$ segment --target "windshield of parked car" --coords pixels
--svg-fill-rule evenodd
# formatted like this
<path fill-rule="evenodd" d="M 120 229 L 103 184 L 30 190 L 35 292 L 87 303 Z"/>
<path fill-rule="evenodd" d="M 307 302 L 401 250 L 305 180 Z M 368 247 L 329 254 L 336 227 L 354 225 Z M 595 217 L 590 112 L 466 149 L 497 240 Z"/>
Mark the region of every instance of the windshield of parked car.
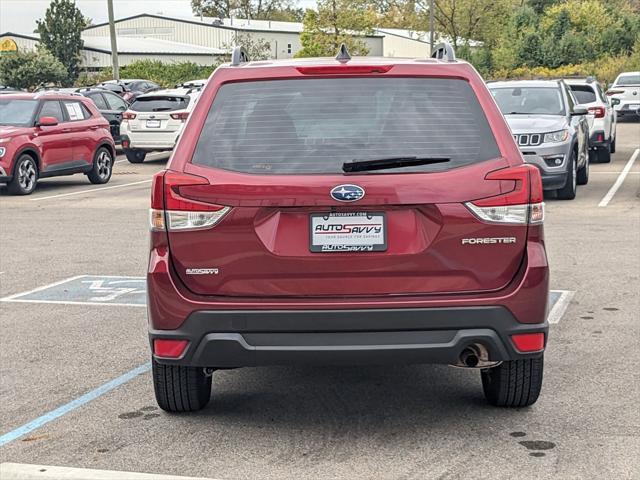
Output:
<path fill-rule="evenodd" d="M 165 96 L 153 96 L 151 97 L 138 97 L 130 107 L 131 110 L 141 112 L 157 112 L 181 110 L 186 109 L 189 103 L 189 96 L 175 96 L 171 97 Z"/>
<path fill-rule="evenodd" d="M 619 76 L 615 83 L 616 86 L 640 86 L 640 75 L 623 75 Z"/>
<path fill-rule="evenodd" d="M 552 87 L 522 87 L 515 86 L 511 87 L 500 87 L 492 88 L 491 92 L 495 99 L 500 109 L 504 115 L 526 114 L 537 115 L 565 115 L 565 110 L 560 89 Z"/>
<path fill-rule="evenodd" d="M 22 99 L 12 99 L 2 98 L 0 101 L 0 125 L 19 126 L 31 126 L 33 123 L 35 111 L 38 104 L 38 100 Z"/>
<path fill-rule="evenodd" d="M 597 98 L 594 90 L 591 86 L 587 85 L 570 85 L 570 89 L 576 98 L 579 104 L 585 104 L 589 103 L 596 102 Z"/>
<path fill-rule="evenodd" d="M 493 134 L 477 98 L 467 81 L 456 79 L 418 78 L 345 78 L 331 79 L 280 80 L 230 83 L 220 88 L 211 107 L 196 147 L 193 163 L 241 172 L 269 174 L 342 174 L 344 162 L 391 157 L 448 158 L 448 162 L 409 166 L 394 169 L 393 173 L 439 171 L 498 157 L 500 153 Z"/>

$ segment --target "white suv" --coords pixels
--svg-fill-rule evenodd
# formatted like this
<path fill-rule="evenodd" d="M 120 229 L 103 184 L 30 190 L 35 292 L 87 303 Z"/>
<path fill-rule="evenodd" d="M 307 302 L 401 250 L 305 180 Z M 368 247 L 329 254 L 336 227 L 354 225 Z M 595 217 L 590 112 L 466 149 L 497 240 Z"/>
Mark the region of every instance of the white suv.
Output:
<path fill-rule="evenodd" d="M 615 153 L 616 121 L 616 113 L 610 101 L 599 82 L 592 77 L 584 79 L 565 79 L 565 82 L 569 87 L 576 98 L 579 104 L 587 108 L 589 113 L 587 117 L 589 125 L 589 139 L 590 161 L 608 163 L 611 159 L 611 153 Z"/>
<path fill-rule="evenodd" d="M 640 115 L 640 71 L 634 72 L 624 72 L 619 75 L 606 93 L 610 98 L 619 117 L 627 115 Z"/>
<path fill-rule="evenodd" d="M 124 114 L 120 129 L 123 150 L 130 163 L 140 163 L 144 161 L 147 151 L 164 151 L 173 149 L 190 113 L 194 106 L 200 93 L 200 88 L 174 89 L 157 91 L 137 97 Z"/>

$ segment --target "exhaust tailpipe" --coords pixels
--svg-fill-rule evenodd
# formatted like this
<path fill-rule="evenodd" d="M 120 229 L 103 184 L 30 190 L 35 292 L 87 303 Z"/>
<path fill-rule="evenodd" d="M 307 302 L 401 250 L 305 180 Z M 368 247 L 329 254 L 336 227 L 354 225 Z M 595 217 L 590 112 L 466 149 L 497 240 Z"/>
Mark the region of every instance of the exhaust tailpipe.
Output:
<path fill-rule="evenodd" d="M 452 366 L 462 368 L 490 368 L 499 365 L 502 361 L 489 361 L 489 354 L 486 348 L 481 344 L 474 344 L 466 347 L 461 353 L 457 363 L 450 365 Z"/>

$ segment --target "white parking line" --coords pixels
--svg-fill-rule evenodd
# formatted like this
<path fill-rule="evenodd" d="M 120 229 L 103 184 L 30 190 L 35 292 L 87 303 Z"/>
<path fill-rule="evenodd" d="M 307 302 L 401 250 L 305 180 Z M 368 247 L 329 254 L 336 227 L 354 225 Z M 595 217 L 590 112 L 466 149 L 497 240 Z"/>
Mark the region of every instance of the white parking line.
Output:
<path fill-rule="evenodd" d="M 0 302 L 12 301 L 14 298 L 31 294 L 53 287 L 72 281 L 78 279 L 87 277 L 87 275 L 78 275 L 72 277 L 66 278 L 62 280 L 41 286 L 31 290 L 10 295 L 3 298 L 0 298 Z"/>
<path fill-rule="evenodd" d="M 560 320 L 569 306 L 570 302 L 576 292 L 563 290 L 559 298 L 554 305 L 548 315 L 547 319 L 549 324 L 557 324 Z"/>
<path fill-rule="evenodd" d="M 134 480 L 209 480 L 201 477 L 187 477 L 167 475 L 160 475 L 145 473 L 100 470 L 79 468 L 10 463 L 2 463 L 0 466 L 0 475 L 3 480 L 57 480 L 61 479 L 72 480 L 119 480 L 123 479 Z"/>
<path fill-rule="evenodd" d="M 616 181 L 607 193 L 602 199 L 598 205 L 598 207 L 606 207 L 612 199 L 624 181 L 632 166 L 635 161 L 640 153 L 640 149 L 636 149 L 635 151 L 623 169 Z"/>
<path fill-rule="evenodd" d="M 34 198 L 31 198 L 30 201 L 34 201 L 45 200 L 54 198 L 58 198 L 89 193 L 101 192 L 101 191 L 120 188 L 148 183 L 152 182 L 152 179 L 148 179 L 146 180 L 111 186 L 97 188 L 54 195 Z"/>

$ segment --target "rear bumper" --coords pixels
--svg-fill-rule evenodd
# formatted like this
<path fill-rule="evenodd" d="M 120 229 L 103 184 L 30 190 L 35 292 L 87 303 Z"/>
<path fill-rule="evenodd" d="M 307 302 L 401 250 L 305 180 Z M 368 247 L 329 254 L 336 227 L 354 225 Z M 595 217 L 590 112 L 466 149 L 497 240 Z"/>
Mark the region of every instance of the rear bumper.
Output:
<path fill-rule="evenodd" d="M 150 132 L 130 131 L 126 131 L 121 131 L 121 139 L 125 138 L 129 140 L 130 143 L 129 148 L 147 150 L 170 150 L 174 148 L 181 131 L 169 132 Z"/>
<path fill-rule="evenodd" d="M 530 226 L 525 258 L 517 275 L 509 285 L 500 291 L 470 294 L 360 298 L 252 298 L 206 297 L 195 295 L 184 286 L 172 269 L 169 251 L 163 247 L 151 249 L 147 279 L 149 330 L 150 340 L 165 338 L 189 340 L 188 346 L 181 359 L 157 359 L 160 363 L 225 368 L 245 366 L 300 363 L 337 364 L 398 363 L 454 363 L 465 346 L 478 342 L 486 347 L 492 361 L 526 358 L 537 354 L 521 354 L 514 349 L 509 336 L 519 333 L 548 333 L 546 320 L 549 282 L 549 270 L 540 226 Z"/>
<path fill-rule="evenodd" d="M 231 368 L 248 366 L 302 364 L 370 364 L 455 363 L 464 349 L 472 344 L 482 344 L 487 350 L 491 361 L 515 360 L 540 355 L 541 352 L 521 354 L 513 346 L 510 335 L 522 333 L 544 333 L 546 340 L 548 324 L 520 324 L 505 307 L 490 307 L 403 309 L 296 311 L 199 311 L 191 315 L 177 331 L 150 330 L 150 339 L 188 339 L 189 345 L 180 359 L 172 360 L 154 357 L 159 363 L 218 368 Z"/>

